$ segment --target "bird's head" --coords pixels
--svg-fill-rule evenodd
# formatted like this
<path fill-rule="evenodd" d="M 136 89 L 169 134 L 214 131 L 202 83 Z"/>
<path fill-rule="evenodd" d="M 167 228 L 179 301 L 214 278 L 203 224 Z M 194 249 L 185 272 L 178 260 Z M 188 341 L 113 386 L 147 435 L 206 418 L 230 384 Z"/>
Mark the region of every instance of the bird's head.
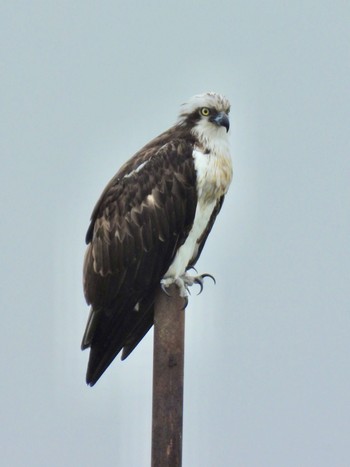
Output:
<path fill-rule="evenodd" d="M 207 140 L 212 138 L 225 137 L 229 130 L 229 118 L 230 104 L 227 98 L 219 94 L 212 92 L 207 92 L 209 93 L 200 94 L 193 97 L 186 103 L 182 105 L 181 111 L 179 117 L 179 124 L 189 126 L 194 135 L 201 140 Z"/>

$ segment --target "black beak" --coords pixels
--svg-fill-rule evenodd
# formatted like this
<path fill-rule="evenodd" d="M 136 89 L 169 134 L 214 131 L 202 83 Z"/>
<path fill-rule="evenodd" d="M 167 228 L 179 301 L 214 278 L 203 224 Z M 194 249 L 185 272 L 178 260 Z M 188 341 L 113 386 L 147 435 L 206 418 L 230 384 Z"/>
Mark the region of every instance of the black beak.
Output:
<path fill-rule="evenodd" d="M 209 120 L 219 126 L 222 126 L 226 128 L 226 132 L 230 131 L 229 130 L 230 125 L 228 115 L 224 112 L 220 112 L 215 115 L 213 115 Z"/>

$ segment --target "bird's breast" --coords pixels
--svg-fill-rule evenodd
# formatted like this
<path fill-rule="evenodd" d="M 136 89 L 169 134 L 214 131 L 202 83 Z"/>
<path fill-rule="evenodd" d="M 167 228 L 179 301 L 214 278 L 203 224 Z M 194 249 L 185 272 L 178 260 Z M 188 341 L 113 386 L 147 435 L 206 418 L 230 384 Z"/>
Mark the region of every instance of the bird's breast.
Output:
<path fill-rule="evenodd" d="M 208 153 L 196 148 L 193 153 L 194 163 L 196 172 L 197 204 L 194 221 L 191 229 L 184 243 L 178 250 L 172 263 L 163 277 L 167 278 L 171 277 L 175 278 L 184 274 L 188 266 L 197 256 L 200 241 L 209 223 L 213 212 L 218 201 L 227 191 L 232 178 L 232 166 L 230 157 L 228 152 L 216 153 L 212 151 Z"/>
<path fill-rule="evenodd" d="M 218 199 L 226 193 L 232 180 L 233 169 L 232 168 L 232 162 L 228 152 L 219 152 L 211 151 L 207 153 L 203 152 L 200 150 L 195 150 L 193 154 L 197 180 L 197 185 L 198 203 L 209 203 Z"/>

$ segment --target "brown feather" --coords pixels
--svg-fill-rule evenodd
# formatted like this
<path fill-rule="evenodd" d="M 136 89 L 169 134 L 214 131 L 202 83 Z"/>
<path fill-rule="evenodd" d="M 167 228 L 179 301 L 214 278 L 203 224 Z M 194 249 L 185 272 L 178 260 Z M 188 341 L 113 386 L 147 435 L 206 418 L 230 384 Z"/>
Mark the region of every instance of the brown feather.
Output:
<path fill-rule="evenodd" d="M 82 344 L 82 348 L 91 347 L 87 376 L 87 383 L 93 385 L 124 346 L 123 359 L 127 356 L 144 336 L 152 325 L 154 292 L 164 274 L 173 260 L 176 250 L 184 241 L 193 224 L 197 201 L 195 173 L 192 155 L 193 149 L 193 138 L 183 128 L 180 135 L 178 129 L 166 133 L 155 139 L 123 166 L 106 187 L 93 212 L 86 239 L 89 244 L 86 254 L 84 268 L 84 289 L 87 302 L 91 305 L 92 309 Z M 142 163 L 146 164 L 138 171 L 137 169 Z M 133 310 L 138 303 L 138 311 Z"/>
<path fill-rule="evenodd" d="M 226 143 L 217 145 L 216 140 L 211 141 L 213 145 L 205 146 L 209 141 L 202 131 L 210 125 L 223 125 L 227 131 L 229 127 L 228 119 L 229 103 L 223 96 L 209 93 L 195 97 L 183 107 L 177 124 L 151 141 L 125 163 L 105 188 L 93 211 L 86 237 L 87 248 L 84 264 L 84 293 L 91 310 L 82 343 L 82 349 L 90 347 L 90 354 L 86 379 L 88 384 L 93 386 L 120 351 L 123 360 L 131 353 L 152 326 L 154 311 L 154 297 L 161 280 L 172 265 L 177 251 L 185 242 L 193 226 L 199 193 L 200 201 L 208 201 L 210 208 L 216 203 L 205 231 L 201 230 L 189 264 L 186 256 L 180 268 L 193 266 L 199 257 L 222 203 L 232 176 L 232 168 Z M 203 159 L 210 169 L 202 173 L 198 164 L 198 180 L 193 156 L 194 150 L 199 150 L 204 158 L 211 150 L 215 153 L 212 159 Z M 208 119 L 202 120 L 199 109 L 209 103 L 215 113 Z M 209 218 L 209 210 L 201 220 Z"/>

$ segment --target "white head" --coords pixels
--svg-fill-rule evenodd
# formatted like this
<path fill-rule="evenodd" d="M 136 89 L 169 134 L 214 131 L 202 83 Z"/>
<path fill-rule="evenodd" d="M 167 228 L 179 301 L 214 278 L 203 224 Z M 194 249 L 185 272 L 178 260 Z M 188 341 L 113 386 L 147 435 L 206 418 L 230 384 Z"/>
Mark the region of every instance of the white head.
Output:
<path fill-rule="evenodd" d="M 230 104 L 227 98 L 219 94 L 212 92 L 200 94 L 193 97 L 186 103 L 182 105 L 178 122 L 181 125 L 191 126 L 191 131 L 201 144 L 207 149 L 216 151 L 224 149 L 228 151 L 228 142 L 229 120 L 228 116 L 230 109 Z"/>

